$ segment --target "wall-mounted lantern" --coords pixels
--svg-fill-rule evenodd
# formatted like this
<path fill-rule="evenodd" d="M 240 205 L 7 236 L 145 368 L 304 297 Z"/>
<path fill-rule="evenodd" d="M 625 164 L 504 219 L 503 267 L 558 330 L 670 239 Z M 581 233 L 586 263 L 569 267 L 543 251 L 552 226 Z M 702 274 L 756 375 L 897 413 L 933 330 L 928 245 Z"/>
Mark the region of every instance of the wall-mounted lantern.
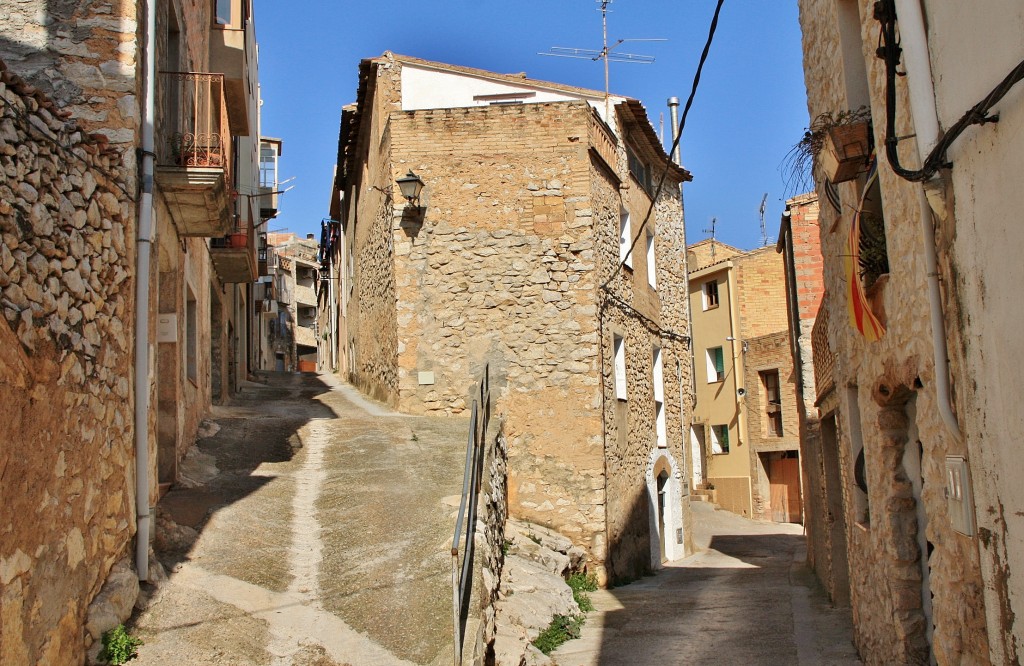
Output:
<path fill-rule="evenodd" d="M 421 192 L 424 186 L 423 180 L 410 169 L 405 177 L 400 178 L 396 181 L 404 198 L 411 204 L 418 205 Z"/>

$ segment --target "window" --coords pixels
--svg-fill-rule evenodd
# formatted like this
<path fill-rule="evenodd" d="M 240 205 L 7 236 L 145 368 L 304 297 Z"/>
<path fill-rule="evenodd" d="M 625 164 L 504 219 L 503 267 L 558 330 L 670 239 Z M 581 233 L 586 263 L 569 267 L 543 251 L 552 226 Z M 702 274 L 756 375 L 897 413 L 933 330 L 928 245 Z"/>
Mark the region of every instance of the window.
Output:
<path fill-rule="evenodd" d="M 655 416 L 655 424 L 657 444 L 660 447 L 667 447 L 667 437 L 664 402 L 663 362 L 660 347 L 654 346 L 652 353 L 652 380 L 654 392 Z"/>
<path fill-rule="evenodd" d="M 634 151 L 627 145 L 627 154 L 629 170 L 631 174 L 646 190 L 651 191 L 651 180 L 650 169 L 646 163 L 638 157 Z"/>
<path fill-rule="evenodd" d="M 218 25 L 230 25 L 231 21 L 231 0 L 215 0 L 215 23 Z"/>
<path fill-rule="evenodd" d="M 186 287 L 186 371 L 188 379 L 195 383 L 197 382 L 197 357 L 198 347 L 197 324 L 197 302 L 190 287 Z"/>
<path fill-rule="evenodd" d="M 623 401 L 627 400 L 627 390 L 624 337 L 613 335 L 614 368 L 615 394 L 617 399 Z"/>
<path fill-rule="evenodd" d="M 262 143 L 260 147 L 260 187 L 273 188 L 277 188 L 277 162 L 278 154 L 276 146 L 270 143 Z"/>
<path fill-rule="evenodd" d="M 722 347 L 708 348 L 706 352 L 707 365 L 708 383 L 713 383 L 723 381 L 725 377 L 724 362 L 724 355 Z"/>
<path fill-rule="evenodd" d="M 729 432 L 728 425 L 711 425 L 712 454 L 725 454 L 729 453 Z"/>
<path fill-rule="evenodd" d="M 702 295 L 703 309 L 706 310 L 717 308 L 719 304 L 719 296 L 717 280 L 712 279 L 702 285 Z"/>
<path fill-rule="evenodd" d="M 632 268 L 632 257 L 631 253 L 632 237 L 630 218 L 629 212 L 623 208 L 620 211 L 620 239 L 619 254 L 620 262 L 627 267 Z"/>
<path fill-rule="evenodd" d="M 779 370 L 771 370 L 759 373 L 764 390 L 765 400 L 765 408 L 767 428 L 766 428 L 768 436 L 783 437 L 783 428 Z"/>
<path fill-rule="evenodd" d="M 646 252 L 647 274 L 648 283 L 652 289 L 657 289 L 655 249 L 655 241 L 654 236 L 649 230 L 646 234 Z"/>

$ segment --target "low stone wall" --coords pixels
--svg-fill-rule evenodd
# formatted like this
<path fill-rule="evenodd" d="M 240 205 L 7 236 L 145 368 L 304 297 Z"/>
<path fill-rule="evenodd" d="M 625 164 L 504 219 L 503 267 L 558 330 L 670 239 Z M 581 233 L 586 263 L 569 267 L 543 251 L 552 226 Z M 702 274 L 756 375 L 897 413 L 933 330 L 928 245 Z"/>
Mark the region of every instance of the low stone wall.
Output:
<path fill-rule="evenodd" d="M 134 530 L 131 378 L 133 325 L 133 210 L 121 161 L 101 137 L 87 136 L 46 98 L 0 64 L 0 301 L 5 323 L 0 324 L 0 387 L 5 415 L 0 424 L 0 507 L 0 659 L 9 664 L 79 664 L 84 658 L 83 627 L 89 602 L 95 597 L 114 564 L 128 551 Z"/>

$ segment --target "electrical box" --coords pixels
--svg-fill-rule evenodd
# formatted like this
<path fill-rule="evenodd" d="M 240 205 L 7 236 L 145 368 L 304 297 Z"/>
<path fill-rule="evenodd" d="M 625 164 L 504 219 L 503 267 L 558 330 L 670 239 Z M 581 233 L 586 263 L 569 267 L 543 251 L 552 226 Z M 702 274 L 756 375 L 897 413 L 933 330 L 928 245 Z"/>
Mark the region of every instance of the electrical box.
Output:
<path fill-rule="evenodd" d="M 159 314 L 157 317 L 157 342 L 177 342 L 177 314 Z"/>
<path fill-rule="evenodd" d="M 973 493 L 966 459 L 961 456 L 946 456 L 945 462 L 946 482 L 945 492 L 951 525 L 956 531 L 967 536 L 973 536 L 975 531 L 973 499 Z"/>
<path fill-rule="evenodd" d="M 431 385 L 435 384 L 435 377 L 433 371 L 418 371 L 418 385 Z"/>

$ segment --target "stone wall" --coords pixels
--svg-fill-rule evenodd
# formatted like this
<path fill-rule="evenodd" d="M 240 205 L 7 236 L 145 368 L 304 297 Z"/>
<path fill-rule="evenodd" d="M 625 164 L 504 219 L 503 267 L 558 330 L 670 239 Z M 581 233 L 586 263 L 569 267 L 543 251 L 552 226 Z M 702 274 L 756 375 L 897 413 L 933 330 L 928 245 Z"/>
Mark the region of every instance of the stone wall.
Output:
<path fill-rule="evenodd" d="M 988 662 L 989 656 L 977 541 L 952 530 L 944 496 L 946 455 L 966 455 L 967 451 L 942 423 L 936 402 L 935 372 L 931 341 L 927 298 L 920 226 L 904 222 L 918 218 L 916 185 L 900 180 L 883 160 L 878 171 L 890 273 L 881 295 L 887 319 L 884 338 L 870 344 L 848 323 L 846 295 L 848 282 L 842 266 L 852 209 L 844 204 L 841 217 L 830 207 L 822 207 L 820 228 L 829 321 L 829 343 L 836 354 L 835 383 L 838 388 L 840 462 L 843 474 L 856 645 L 867 663 L 914 663 L 928 659 L 929 644 L 938 663 Z M 874 123 L 875 146 L 884 144 L 884 64 L 872 55 L 878 40 L 878 23 L 872 20 L 872 4 L 866 0 L 800 0 L 809 115 L 840 111 L 860 103 L 847 93 L 846 76 L 855 78 L 861 66 Z M 913 137 L 904 78 L 897 83 L 897 135 Z M 854 461 L 863 445 L 867 499 L 860 498 L 853 477 Z M 863 183 L 856 181 L 837 185 L 843 204 L 859 200 Z M 850 49 L 842 47 L 839 22 L 851 19 L 855 40 Z M 901 142 L 901 154 L 914 154 L 914 141 Z M 837 5 L 854 10 L 846 20 L 837 13 Z M 909 461 L 920 450 L 920 474 Z M 925 600 L 931 599 L 931 623 Z M 930 623 L 935 629 L 929 642 Z"/>
<path fill-rule="evenodd" d="M 603 462 L 597 376 L 597 327 L 591 211 L 587 205 L 588 158 L 583 147 L 567 139 L 584 131 L 589 107 L 585 103 L 506 106 L 392 113 L 390 131 L 395 179 L 411 167 L 425 182 L 424 211 L 397 208 L 393 227 L 400 347 L 398 355 L 402 409 L 418 413 L 457 413 L 467 407 L 465 387 L 490 362 L 497 411 L 506 418 L 510 463 L 510 510 L 516 516 L 560 530 L 589 547 L 594 536 L 603 532 Z M 422 219 L 404 219 L 409 214 L 422 214 Z"/>
<path fill-rule="evenodd" d="M 394 406 L 399 404 L 398 354 L 399 348 L 396 305 L 395 244 L 392 222 L 395 206 L 394 180 L 391 166 L 389 117 L 398 97 L 399 73 L 381 66 L 368 107 L 358 110 L 362 117 L 357 142 L 359 173 L 348 176 L 351 180 L 346 195 L 354 263 L 353 291 L 348 302 L 348 343 L 354 348 L 354 366 L 350 371 L 350 380 L 363 391 Z M 473 379 L 468 377 L 463 386 L 471 385 Z"/>
<path fill-rule="evenodd" d="M 117 156 L 64 118 L 47 99 L 5 70 L 0 77 L 0 232 L 0 286 L 5 324 L 0 324 L 0 380 L 6 400 L 0 440 L 18 445 L 0 447 L 0 504 L 6 508 L 0 526 L 0 654 L 9 663 L 79 663 L 83 658 L 82 627 L 88 602 L 97 594 L 113 564 L 127 552 L 134 530 L 131 378 L 133 325 L 133 219 L 124 166 Z"/>
<path fill-rule="evenodd" d="M 682 515 L 662 536 L 680 553 L 692 547 L 688 511 L 683 510 L 683 495 L 688 495 L 687 463 L 682 444 L 691 419 L 689 397 L 682 406 L 683 393 L 690 395 L 689 326 L 685 316 L 686 282 L 682 256 L 674 249 L 685 245 L 678 185 L 667 181 L 645 229 L 640 225 L 651 205 L 651 196 L 627 174 L 620 185 L 597 161 L 592 168 L 592 207 L 595 213 L 598 276 L 602 285 L 608 284 L 599 301 L 602 332 L 602 362 L 605 435 L 607 542 L 608 563 L 598 576 L 619 584 L 634 580 L 660 564 L 657 510 L 650 493 L 659 460 L 669 468 L 668 503 Z M 653 348 L 661 348 L 667 447 L 659 447 L 656 436 Z M 640 238 L 633 251 L 633 268 L 620 267 L 618 217 L 621 200 L 631 213 L 632 236 Z M 617 399 L 614 363 L 614 338 L 617 334 L 625 344 L 626 400 Z M 648 282 L 645 249 L 646 231 L 654 232 L 657 279 L 656 291 Z M 628 174 L 621 145 L 618 173 Z M 684 537 L 678 542 L 680 527 Z"/>
<path fill-rule="evenodd" d="M 10 68 L 47 95 L 60 109 L 71 112 L 82 129 L 103 134 L 109 142 L 121 149 L 126 181 L 131 187 L 135 177 L 135 153 L 127 148 L 133 146 L 139 119 L 139 103 L 136 93 L 139 34 L 136 3 L 123 0 L 96 2 L 85 0 L 1 0 L 0 7 L 4 21 L 4 36 L 0 37 L 0 59 L 4 59 Z"/>

